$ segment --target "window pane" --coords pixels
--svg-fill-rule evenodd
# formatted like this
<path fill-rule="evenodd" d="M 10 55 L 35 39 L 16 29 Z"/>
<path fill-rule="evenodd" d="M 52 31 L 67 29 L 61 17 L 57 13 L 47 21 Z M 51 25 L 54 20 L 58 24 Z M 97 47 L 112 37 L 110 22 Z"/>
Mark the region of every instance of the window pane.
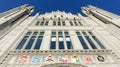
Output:
<path fill-rule="evenodd" d="M 27 32 L 26 36 L 27 35 L 29 35 L 33 32 Z"/>
<path fill-rule="evenodd" d="M 95 35 L 91 32 L 87 32 L 91 35 L 93 36 Z"/>
<path fill-rule="evenodd" d="M 47 24 L 50 22 L 46 21 L 45 25 L 49 25 Z"/>
<path fill-rule="evenodd" d="M 22 48 L 27 40 L 28 38 L 28 36 L 25 36 L 17 47 L 16 49 L 22 49 Z"/>
<path fill-rule="evenodd" d="M 72 43 L 71 42 L 70 37 L 66 37 L 67 48 L 69 49 L 73 49 Z"/>
<path fill-rule="evenodd" d="M 103 49 L 105 49 L 105 48 L 101 42 L 94 36 L 92 36 L 93 38 L 99 46 Z"/>
<path fill-rule="evenodd" d="M 85 37 L 93 49 L 97 49 L 93 42 L 92 41 L 88 36 L 85 36 Z"/>
<path fill-rule="evenodd" d="M 80 32 L 76 32 L 77 35 L 81 35 Z"/>
<path fill-rule="evenodd" d="M 78 25 L 76 21 L 74 22 L 76 26 Z"/>
<path fill-rule="evenodd" d="M 52 37 L 52 41 L 56 41 L 56 37 Z"/>
<path fill-rule="evenodd" d="M 50 49 L 56 49 L 56 37 L 53 37 L 52 36 L 51 41 Z"/>
<path fill-rule="evenodd" d="M 63 26 L 65 26 L 65 22 L 64 21 L 62 22 Z"/>
<path fill-rule="evenodd" d="M 63 41 L 59 41 L 59 49 L 64 49 L 64 45 Z"/>
<path fill-rule="evenodd" d="M 58 32 L 58 35 L 62 35 L 62 32 Z"/>
<path fill-rule="evenodd" d="M 44 24 L 43 20 L 40 25 L 43 25 Z"/>
<path fill-rule="evenodd" d="M 56 41 L 51 41 L 51 44 L 50 49 L 56 49 Z"/>
<path fill-rule="evenodd" d="M 53 21 L 53 25 L 56 25 L 56 21 Z"/>
<path fill-rule="evenodd" d="M 78 23 L 82 26 L 81 22 Z"/>
<path fill-rule="evenodd" d="M 40 35 L 44 35 L 44 32 L 40 32 Z"/>
<path fill-rule="evenodd" d="M 34 32 L 33 35 L 37 35 L 38 33 L 39 32 Z"/>
<path fill-rule="evenodd" d="M 63 37 L 59 37 L 59 41 L 63 41 Z"/>
<path fill-rule="evenodd" d="M 64 46 L 63 37 L 59 37 L 59 49 L 64 49 Z"/>
<path fill-rule="evenodd" d="M 70 37 L 68 36 L 66 36 L 66 41 L 70 41 Z"/>
<path fill-rule="evenodd" d="M 42 40 L 43 37 L 38 37 L 37 41 L 35 45 L 34 49 L 40 49 L 41 44 Z"/>
<path fill-rule="evenodd" d="M 71 41 L 67 41 L 67 48 L 69 49 L 73 49 L 73 47 Z"/>
<path fill-rule="evenodd" d="M 39 38 L 43 38 L 43 36 L 39 36 Z"/>
<path fill-rule="evenodd" d="M 69 35 L 69 33 L 67 32 L 63 32 L 66 34 L 64 35 Z"/>
<path fill-rule="evenodd" d="M 62 25 L 61 24 L 61 22 L 58 22 L 58 26 Z"/>
<path fill-rule="evenodd" d="M 39 25 L 40 22 L 39 21 L 35 24 L 38 25 Z"/>
<path fill-rule="evenodd" d="M 52 35 L 56 35 L 56 32 L 52 32 Z"/>
<path fill-rule="evenodd" d="M 88 49 L 88 47 L 85 42 L 82 36 L 78 36 L 79 39 L 81 43 L 83 48 L 86 49 Z"/>
<path fill-rule="evenodd" d="M 87 35 L 87 33 L 85 32 L 81 32 L 84 34 L 82 35 Z"/>
<path fill-rule="evenodd" d="M 73 26 L 73 24 L 74 23 L 70 22 L 71 26 Z"/>
<path fill-rule="evenodd" d="M 25 49 L 31 49 L 31 47 L 36 37 L 34 36 L 32 36 L 30 40 Z"/>

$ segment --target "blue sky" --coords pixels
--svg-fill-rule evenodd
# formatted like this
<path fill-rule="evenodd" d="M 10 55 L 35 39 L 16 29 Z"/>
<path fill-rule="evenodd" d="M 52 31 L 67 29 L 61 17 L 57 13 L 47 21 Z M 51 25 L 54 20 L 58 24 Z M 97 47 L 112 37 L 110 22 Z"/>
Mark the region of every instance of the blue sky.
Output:
<path fill-rule="evenodd" d="M 81 7 L 84 6 L 89 5 L 93 5 L 103 9 L 109 11 L 118 15 L 120 15 L 120 0 L 0 0 L 0 13 L 8 10 L 21 5 L 26 4 L 27 4 L 31 5 L 35 7 L 35 11 L 34 11 L 33 15 L 37 13 L 38 12 L 44 14 L 42 13 L 49 12 L 59 10 L 61 11 L 70 12 L 74 14 L 81 13 L 82 13 L 81 11 Z"/>

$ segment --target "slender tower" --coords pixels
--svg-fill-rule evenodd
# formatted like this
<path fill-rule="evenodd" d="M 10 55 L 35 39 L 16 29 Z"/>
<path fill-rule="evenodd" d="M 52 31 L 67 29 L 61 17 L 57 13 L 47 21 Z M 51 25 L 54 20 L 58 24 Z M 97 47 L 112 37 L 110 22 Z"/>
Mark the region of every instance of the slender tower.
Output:
<path fill-rule="evenodd" d="M 100 24 L 102 26 L 112 34 L 118 38 L 119 40 L 120 38 L 120 16 L 117 15 L 104 10 L 93 6 L 91 5 L 90 5 L 86 7 L 82 7 L 82 9 L 83 13 L 87 15 L 89 17 L 93 19 L 93 20 L 96 19 L 100 21 L 102 21 L 97 23 Z"/>
<path fill-rule="evenodd" d="M 17 25 L 23 20 L 30 15 L 32 14 L 30 13 L 32 13 L 34 9 L 33 10 L 33 6 L 29 6 L 26 4 L 27 5 L 23 5 L 21 6 L 10 10 L 0 14 L 0 38 L 2 38 L 4 36 Z"/>

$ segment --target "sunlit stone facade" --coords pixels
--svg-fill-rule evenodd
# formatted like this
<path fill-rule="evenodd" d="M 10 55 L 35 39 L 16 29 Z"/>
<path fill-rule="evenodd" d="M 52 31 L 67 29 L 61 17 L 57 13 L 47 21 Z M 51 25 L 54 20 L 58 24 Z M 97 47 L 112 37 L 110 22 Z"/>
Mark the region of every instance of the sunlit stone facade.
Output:
<path fill-rule="evenodd" d="M 63 11 L 53 11 L 50 13 L 40 14 L 38 13 L 34 16 L 30 16 L 31 14 L 34 10 L 33 6 L 26 5 L 22 5 L 24 6 L 21 6 L 0 14 L 0 67 L 108 67 L 119 67 L 120 65 L 120 17 L 116 15 L 106 11 L 93 6 L 82 7 L 82 10 L 86 17 L 78 13 L 78 14 L 67 13 Z"/>

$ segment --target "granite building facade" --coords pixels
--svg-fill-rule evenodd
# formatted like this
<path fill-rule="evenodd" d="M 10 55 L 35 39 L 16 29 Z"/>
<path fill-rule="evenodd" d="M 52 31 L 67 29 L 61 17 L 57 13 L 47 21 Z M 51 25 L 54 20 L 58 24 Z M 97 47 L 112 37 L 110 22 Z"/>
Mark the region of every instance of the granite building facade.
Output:
<path fill-rule="evenodd" d="M 106 66 L 113 67 L 119 67 L 120 65 L 120 16 L 114 14 L 99 8 L 90 5 L 81 8 L 83 12 L 86 16 L 82 16 L 79 12 L 78 14 L 67 13 L 63 11 L 53 11 L 50 13 L 41 14 L 37 13 L 35 16 L 31 16 L 31 15 L 34 10 L 34 6 L 24 5 L 10 10 L 6 12 L 0 14 L 0 67 L 108 67 Z"/>

